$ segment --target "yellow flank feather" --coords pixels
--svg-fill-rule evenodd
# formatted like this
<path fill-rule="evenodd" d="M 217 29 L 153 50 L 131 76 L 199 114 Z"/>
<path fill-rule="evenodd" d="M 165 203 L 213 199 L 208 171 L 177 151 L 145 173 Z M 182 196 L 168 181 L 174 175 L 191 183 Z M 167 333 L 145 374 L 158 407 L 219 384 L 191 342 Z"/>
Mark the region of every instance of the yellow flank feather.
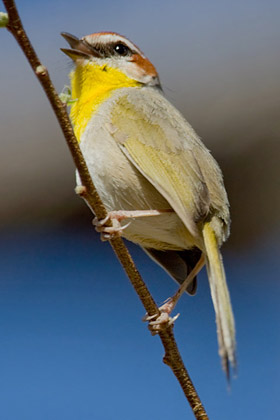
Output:
<path fill-rule="evenodd" d="M 177 205 L 176 210 L 183 215 L 195 213 L 195 205 L 192 194 L 193 189 L 192 184 L 187 182 L 187 178 L 182 180 L 182 176 L 180 179 L 180 157 L 173 153 L 168 154 L 161 150 L 157 150 L 151 146 L 144 144 L 136 138 L 131 138 L 124 143 L 124 147 L 137 165 L 145 174 L 146 178 L 153 180 L 154 184 L 162 193 L 165 198 L 167 198 L 168 192 L 172 190 L 172 197 Z M 189 231 L 195 233 L 195 226 L 189 222 L 188 225 Z M 195 245 L 194 239 L 190 233 L 189 236 L 189 241 Z"/>
<path fill-rule="evenodd" d="M 204 183 L 200 179 L 201 173 L 198 165 L 190 149 L 176 146 L 176 137 L 167 137 L 171 130 L 167 132 L 164 129 L 164 125 L 160 126 L 161 120 L 158 124 L 150 119 L 151 118 L 135 105 L 130 102 L 124 95 L 117 102 L 111 113 L 111 122 L 114 129 L 111 134 L 128 158 L 137 168 L 162 195 L 169 203 L 181 219 L 189 231 L 189 243 L 193 246 L 204 246 L 198 232 L 196 222 L 203 218 L 208 209 L 207 204 L 207 191 Z"/>
<path fill-rule="evenodd" d="M 140 86 L 140 83 L 130 78 L 119 70 L 108 66 L 109 65 L 97 65 L 96 63 L 88 62 L 89 63 L 77 65 L 70 75 L 72 92 L 72 99 L 75 100 L 71 108 L 70 116 L 74 126 L 75 135 L 79 141 L 90 119 L 100 105 L 111 96 L 112 92 L 116 89 L 127 87 L 136 87 Z"/>

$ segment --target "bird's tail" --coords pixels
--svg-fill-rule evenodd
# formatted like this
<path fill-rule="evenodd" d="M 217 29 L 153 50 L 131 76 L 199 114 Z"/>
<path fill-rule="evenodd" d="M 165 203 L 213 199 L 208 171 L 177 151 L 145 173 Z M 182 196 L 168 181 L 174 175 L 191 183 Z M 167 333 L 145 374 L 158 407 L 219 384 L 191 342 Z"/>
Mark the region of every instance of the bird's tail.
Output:
<path fill-rule="evenodd" d="M 218 337 L 219 351 L 222 361 L 222 365 L 229 379 L 229 362 L 234 369 L 236 368 L 236 351 L 235 330 L 234 319 L 228 290 L 226 280 L 222 259 L 216 237 L 216 236 L 209 222 L 204 224 L 203 231 L 203 235 L 206 253 L 206 262 L 211 294 L 216 315 L 217 333 Z"/>

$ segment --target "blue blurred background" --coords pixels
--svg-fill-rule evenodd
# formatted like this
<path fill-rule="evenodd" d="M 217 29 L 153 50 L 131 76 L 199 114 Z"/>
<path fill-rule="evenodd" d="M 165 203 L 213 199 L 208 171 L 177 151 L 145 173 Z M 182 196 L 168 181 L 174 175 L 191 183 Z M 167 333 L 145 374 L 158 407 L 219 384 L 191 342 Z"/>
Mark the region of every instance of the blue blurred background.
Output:
<path fill-rule="evenodd" d="M 65 30 L 78 36 L 102 30 L 112 30 L 126 35 L 139 46 L 157 67 L 166 95 L 184 114 L 212 151 L 222 167 L 231 203 L 232 235 L 223 252 L 237 325 L 239 370 L 229 393 L 217 352 L 214 315 L 205 272 L 200 276 L 198 294 L 193 298 L 184 295 L 177 308 L 181 315 L 175 324 L 175 332 L 183 358 L 211 419 L 219 420 L 248 419 L 260 420 L 279 417 L 280 344 L 279 225 L 279 103 L 280 94 L 279 19 L 280 5 L 278 1 L 179 1 L 88 1 L 78 2 L 61 0 L 35 3 L 27 0 L 17 2 L 26 29 L 41 59 L 48 68 L 58 90 L 68 83 L 67 75 L 72 65 L 58 49 L 66 44 L 58 34 Z M 91 225 L 91 214 L 73 192 L 75 186 L 73 163 L 50 107 L 16 43 L 7 31 L 1 30 L 0 100 L 1 158 L 0 254 L 1 258 L 0 303 L 0 418 L 7 420 L 93 419 L 194 418 L 169 368 L 162 364 L 163 351 L 158 337 L 152 337 L 141 320 L 143 309 L 108 244 L 101 244 Z M 176 286 L 167 275 L 134 246 L 129 245 L 137 265 L 159 305 L 176 290 Z"/>

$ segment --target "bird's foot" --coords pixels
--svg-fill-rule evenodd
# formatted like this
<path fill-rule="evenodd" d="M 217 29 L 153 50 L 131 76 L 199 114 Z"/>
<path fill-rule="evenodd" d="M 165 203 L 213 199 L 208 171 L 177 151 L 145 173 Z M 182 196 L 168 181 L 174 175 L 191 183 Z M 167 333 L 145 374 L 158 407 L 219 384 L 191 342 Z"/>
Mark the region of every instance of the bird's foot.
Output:
<path fill-rule="evenodd" d="M 104 241 L 111 239 L 117 235 L 121 235 L 124 229 L 128 227 L 131 222 L 127 223 L 128 224 L 121 226 L 120 222 L 126 219 L 133 219 L 137 218 L 144 217 L 158 216 L 164 213 L 174 212 L 172 209 L 162 210 L 135 210 L 131 211 L 123 210 L 113 211 L 109 212 L 105 218 L 100 220 L 96 217 L 94 218 L 92 222 L 97 232 L 101 233 L 101 240 Z M 113 226 L 108 227 L 104 225 L 110 220 Z M 81 194 L 80 191 L 76 193 Z"/>
<path fill-rule="evenodd" d="M 101 234 L 101 240 L 104 241 L 110 240 L 115 237 L 121 235 L 124 229 L 125 229 L 129 226 L 131 222 L 127 223 L 127 224 L 122 226 L 119 222 L 125 218 L 121 215 L 117 214 L 119 212 L 109 212 L 107 216 L 103 219 L 99 220 L 96 216 L 92 222 L 95 227 L 96 231 Z M 106 226 L 105 227 L 106 223 L 110 220 L 112 224 L 112 226 Z"/>
<path fill-rule="evenodd" d="M 144 322 L 148 321 L 149 325 L 148 326 L 150 331 L 152 335 L 156 335 L 157 334 L 161 331 L 173 325 L 179 316 L 180 315 L 179 313 L 173 317 L 170 316 L 171 313 L 174 307 L 174 303 L 172 302 L 172 298 L 170 298 L 160 307 L 159 308 L 159 315 L 154 315 L 150 316 L 146 314 L 143 319 Z"/>

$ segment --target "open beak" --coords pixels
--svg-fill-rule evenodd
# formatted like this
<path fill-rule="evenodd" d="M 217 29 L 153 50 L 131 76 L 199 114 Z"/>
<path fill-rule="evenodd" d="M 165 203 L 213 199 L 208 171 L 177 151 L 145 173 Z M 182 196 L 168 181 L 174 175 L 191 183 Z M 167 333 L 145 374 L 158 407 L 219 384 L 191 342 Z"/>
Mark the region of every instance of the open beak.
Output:
<path fill-rule="evenodd" d="M 69 49 L 61 48 L 61 51 L 65 53 L 67 55 L 74 61 L 79 58 L 84 58 L 88 59 L 92 57 L 95 57 L 100 58 L 100 54 L 96 49 L 83 39 L 79 39 L 73 35 L 70 34 L 65 32 L 60 33 L 68 43 L 70 45 L 71 49 Z"/>

